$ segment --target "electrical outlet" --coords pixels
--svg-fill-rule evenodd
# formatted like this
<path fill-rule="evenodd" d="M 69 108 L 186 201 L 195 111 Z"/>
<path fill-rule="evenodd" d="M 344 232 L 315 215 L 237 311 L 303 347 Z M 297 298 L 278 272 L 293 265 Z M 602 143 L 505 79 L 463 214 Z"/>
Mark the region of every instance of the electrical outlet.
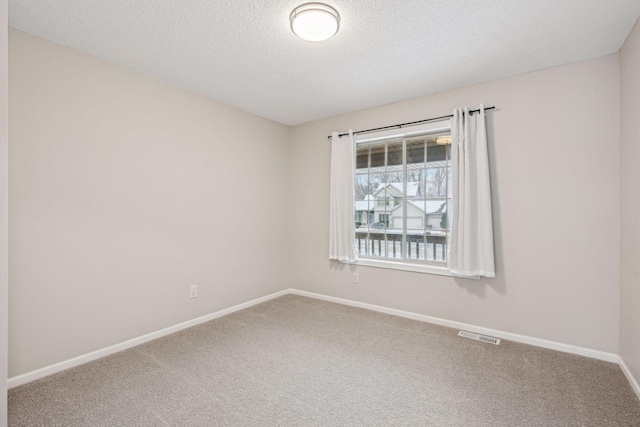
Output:
<path fill-rule="evenodd" d="M 191 285 L 189 288 L 189 298 L 192 299 L 197 297 L 197 285 Z"/>
<path fill-rule="evenodd" d="M 359 274 L 357 273 L 353 273 L 352 279 L 353 283 L 359 283 Z"/>

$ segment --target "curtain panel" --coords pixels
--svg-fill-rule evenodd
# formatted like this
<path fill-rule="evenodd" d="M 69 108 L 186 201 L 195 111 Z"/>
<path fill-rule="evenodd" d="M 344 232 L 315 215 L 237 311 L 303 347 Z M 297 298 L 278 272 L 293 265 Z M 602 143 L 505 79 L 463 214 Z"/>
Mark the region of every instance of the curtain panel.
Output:
<path fill-rule="evenodd" d="M 330 239 L 329 258 L 346 263 L 354 262 L 358 260 L 354 238 L 355 231 L 354 188 L 355 154 L 355 144 L 352 129 L 348 135 L 341 138 L 337 132 L 332 132 L 331 153 L 330 202 Z"/>
<path fill-rule="evenodd" d="M 471 277 L 476 276 L 495 277 L 491 195 L 485 117 L 484 107 L 481 103 L 479 113 L 470 114 L 468 108 L 454 110 L 451 129 L 452 139 L 451 155 L 453 186 L 451 239 L 448 267 L 451 272 L 459 276 Z"/>

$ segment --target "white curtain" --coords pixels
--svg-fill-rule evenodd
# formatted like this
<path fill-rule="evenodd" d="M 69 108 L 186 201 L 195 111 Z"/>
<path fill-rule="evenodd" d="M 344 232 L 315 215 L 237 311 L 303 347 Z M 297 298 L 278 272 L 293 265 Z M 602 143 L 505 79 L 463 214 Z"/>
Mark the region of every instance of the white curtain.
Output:
<path fill-rule="evenodd" d="M 467 108 L 454 110 L 452 121 L 452 144 L 451 157 L 453 181 L 452 220 L 450 250 L 448 262 L 449 270 L 456 275 L 469 277 L 476 276 L 495 277 L 491 197 L 487 143 L 484 106 L 480 104 L 480 112 L 471 115 Z"/>
<path fill-rule="evenodd" d="M 331 158 L 330 207 L 330 243 L 329 258 L 347 263 L 357 261 L 357 256 L 354 237 L 355 230 L 354 191 L 354 164 L 355 150 L 353 133 L 350 129 L 348 136 L 340 138 L 337 132 L 332 133 Z"/>

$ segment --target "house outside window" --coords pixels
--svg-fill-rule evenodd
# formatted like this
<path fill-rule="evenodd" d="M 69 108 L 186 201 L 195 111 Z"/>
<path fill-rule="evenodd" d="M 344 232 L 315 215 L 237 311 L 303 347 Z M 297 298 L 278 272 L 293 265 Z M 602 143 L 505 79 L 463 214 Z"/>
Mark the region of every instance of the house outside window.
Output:
<path fill-rule="evenodd" d="M 372 208 L 378 221 L 374 222 L 371 213 L 367 224 L 356 228 L 354 237 L 359 257 L 363 259 L 400 261 L 415 264 L 429 264 L 442 265 L 446 264 L 448 243 L 450 235 L 451 166 L 450 161 L 450 145 L 436 145 L 436 137 L 451 134 L 447 126 L 421 132 L 414 132 L 410 135 L 396 135 L 385 137 L 370 135 L 357 141 L 356 152 L 355 193 L 356 207 L 366 204 Z M 376 204 L 369 205 L 374 199 Z"/>

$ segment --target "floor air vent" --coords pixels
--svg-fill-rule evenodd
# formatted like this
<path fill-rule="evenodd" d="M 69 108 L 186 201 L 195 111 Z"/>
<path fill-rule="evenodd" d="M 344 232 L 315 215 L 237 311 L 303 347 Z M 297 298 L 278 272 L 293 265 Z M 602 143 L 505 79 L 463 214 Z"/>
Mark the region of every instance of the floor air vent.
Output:
<path fill-rule="evenodd" d="M 469 332 L 464 331 L 460 331 L 457 336 L 459 336 L 492 344 L 496 345 L 500 345 L 501 340 L 496 338 L 477 334 Z"/>

